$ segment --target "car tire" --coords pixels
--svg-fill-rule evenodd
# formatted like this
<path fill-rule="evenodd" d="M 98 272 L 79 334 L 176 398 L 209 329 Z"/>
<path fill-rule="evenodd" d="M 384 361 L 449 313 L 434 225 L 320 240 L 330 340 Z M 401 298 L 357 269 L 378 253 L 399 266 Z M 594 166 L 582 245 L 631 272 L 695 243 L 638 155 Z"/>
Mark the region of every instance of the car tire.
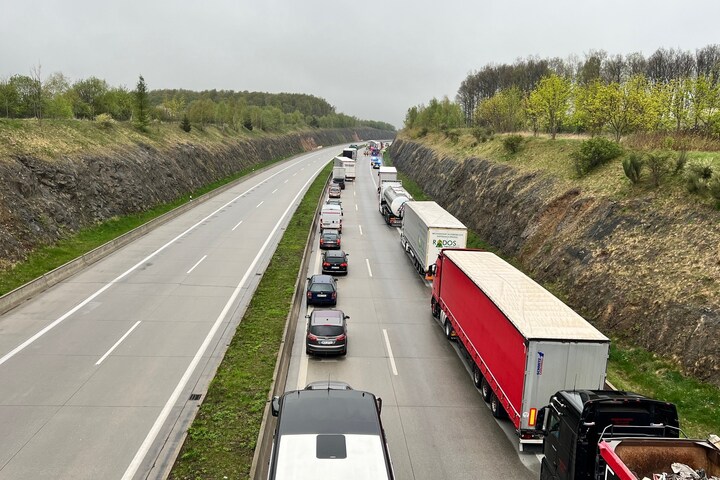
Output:
<path fill-rule="evenodd" d="M 489 384 L 486 379 L 482 376 L 481 382 L 479 386 L 481 393 L 481 395 L 485 402 L 489 403 L 493 394 L 492 389 L 491 389 Z"/>
<path fill-rule="evenodd" d="M 495 394 L 493 393 L 490 400 L 490 406 L 492 414 L 496 419 L 500 419 L 505 418 L 506 414 L 504 408 Z"/>
<path fill-rule="evenodd" d="M 444 331 L 445 335 L 448 340 L 452 340 L 452 335 L 453 329 L 449 320 L 445 320 L 444 327 Z"/>
<path fill-rule="evenodd" d="M 313 354 L 311 352 L 310 349 L 306 348 L 306 355 L 310 356 L 311 355 Z"/>

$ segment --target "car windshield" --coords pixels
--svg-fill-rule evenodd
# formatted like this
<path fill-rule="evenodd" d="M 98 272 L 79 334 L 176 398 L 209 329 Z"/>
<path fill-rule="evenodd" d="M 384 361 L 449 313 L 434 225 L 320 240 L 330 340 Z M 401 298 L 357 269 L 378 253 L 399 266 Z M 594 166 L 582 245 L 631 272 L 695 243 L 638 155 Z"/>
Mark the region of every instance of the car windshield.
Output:
<path fill-rule="evenodd" d="M 328 283 L 317 283 L 311 285 L 310 290 L 312 292 L 317 292 L 321 293 L 326 292 L 333 292 L 334 290 L 332 285 Z"/>
<path fill-rule="evenodd" d="M 340 252 L 328 252 L 326 255 L 326 259 L 328 259 L 339 260 L 344 258 L 344 253 Z"/>
<path fill-rule="evenodd" d="M 337 336 L 343 334 L 343 327 L 336 325 L 313 325 L 310 330 L 313 334 L 321 336 Z"/>

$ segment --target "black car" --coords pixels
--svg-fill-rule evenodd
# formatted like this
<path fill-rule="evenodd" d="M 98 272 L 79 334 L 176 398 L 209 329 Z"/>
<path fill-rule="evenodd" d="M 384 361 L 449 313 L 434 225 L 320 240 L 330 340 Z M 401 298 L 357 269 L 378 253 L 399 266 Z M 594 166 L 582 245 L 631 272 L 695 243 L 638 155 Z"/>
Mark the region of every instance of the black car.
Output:
<path fill-rule="evenodd" d="M 326 250 L 331 249 L 339 249 L 341 246 L 341 236 L 338 230 L 334 229 L 324 229 L 320 235 L 319 242 L 319 247 Z"/>
<path fill-rule="evenodd" d="M 346 321 L 349 317 L 339 310 L 329 309 L 322 309 L 318 310 L 314 310 L 311 314 L 306 316 L 308 320 L 306 339 L 306 352 L 308 355 L 313 354 L 318 354 L 337 353 L 344 356 L 347 352 L 347 323 Z"/>
<path fill-rule="evenodd" d="M 320 275 L 318 274 L 308 278 L 308 282 L 306 298 L 306 305 L 336 305 L 337 299 L 337 286 L 336 281 L 331 275 Z"/>
<path fill-rule="evenodd" d="M 305 390 L 352 390 L 352 387 L 348 383 L 340 381 L 328 380 L 323 380 L 312 382 L 306 385 Z"/>
<path fill-rule="evenodd" d="M 331 274 L 336 273 L 343 274 L 347 274 L 348 270 L 348 254 L 342 250 L 335 250 L 331 251 L 323 252 L 322 273 L 327 273 Z"/>

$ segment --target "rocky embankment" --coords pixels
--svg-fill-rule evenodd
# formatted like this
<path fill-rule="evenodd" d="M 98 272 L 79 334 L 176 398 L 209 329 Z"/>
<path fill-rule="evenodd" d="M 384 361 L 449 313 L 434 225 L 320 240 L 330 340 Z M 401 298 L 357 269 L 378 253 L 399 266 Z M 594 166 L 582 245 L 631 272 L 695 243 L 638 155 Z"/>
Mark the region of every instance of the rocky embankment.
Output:
<path fill-rule="evenodd" d="M 586 193 L 577 188 L 558 188 L 562 183 L 547 174 L 517 170 L 511 166 L 477 158 L 449 158 L 413 141 L 396 139 L 391 148 L 391 157 L 394 165 L 418 183 L 424 191 L 504 255 L 516 259 L 533 278 L 562 293 L 568 303 L 605 333 L 623 337 L 656 353 L 674 358 L 689 374 L 720 386 L 720 212 L 701 205 L 676 205 L 671 209 L 661 207 L 650 197 L 618 200 Z"/>
<path fill-rule="evenodd" d="M 254 164 L 307 151 L 321 145 L 331 145 L 371 138 L 392 138 L 395 133 L 366 128 L 326 130 L 232 141 L 226 140 L 210 147 L 186 143 L 162 150 L 149 145 L 111 148 L 106 154 L 57 158 L 50 161 L 29 156 L 0 157 L 0 268 L 6 268 L 24 257 L 36 246 L 55 242 L 64 235 L 109 218 L 143 211 L 226 177 Z"/>

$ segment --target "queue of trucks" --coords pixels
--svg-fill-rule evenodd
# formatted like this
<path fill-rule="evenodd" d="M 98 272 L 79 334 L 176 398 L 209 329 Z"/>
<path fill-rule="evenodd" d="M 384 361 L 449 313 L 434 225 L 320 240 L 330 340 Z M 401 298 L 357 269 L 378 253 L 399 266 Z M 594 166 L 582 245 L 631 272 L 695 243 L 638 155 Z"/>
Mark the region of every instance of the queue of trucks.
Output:
<path fill-rule="evenodd" d="M 607 389 L 606 374 L 610 340 L 588 322 L 548 291 L 511 265 L 490 252 L 466 249 L 467 229 L 461 222 L 435 202 L 414 201 L 398 179 L 395 167 L 381 167 L 378 177 L 379 210 L 388 225 L 400 227 L 400 241 L 414 268 L 432 283 L 431 312 L 439 321 L 447 338 L 455 342 L 471 363 L 473 381 L 495 418 L 508 418 L 514 427 L 521 446 L 542 443 L 541 480 L 650 480 L 676 478 L 664 474 L 683 467 L 708 476 L 683 478 L 720 478 L 720 442 L 680 438 L 678 414 L 674 405 L 629 392 Z"/>

